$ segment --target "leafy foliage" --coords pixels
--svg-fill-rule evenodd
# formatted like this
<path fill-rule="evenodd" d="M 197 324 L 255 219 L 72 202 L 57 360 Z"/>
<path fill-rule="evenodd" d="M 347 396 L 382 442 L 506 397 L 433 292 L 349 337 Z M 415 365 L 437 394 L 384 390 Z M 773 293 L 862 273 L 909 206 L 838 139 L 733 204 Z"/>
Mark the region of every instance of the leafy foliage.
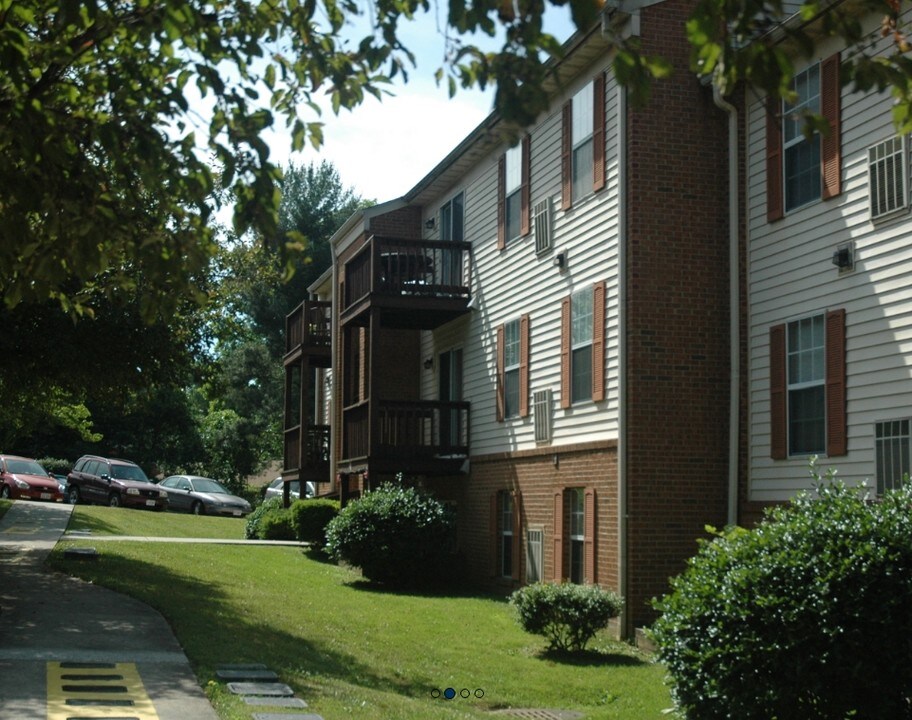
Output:
<path fill-rule="evenodd" d="M 455 520 L 450 510 L 434 498 L 411 487 L 387 483 L 347 505 L 328 525 L 326 531 L 326 551 L 332 557 L 359 568 L 367 579 L 397 587 L 435 584 L 452 565 L 452 549 Z"/>
<path fill-rule="evenodd" d="M 526 632 L 543 636 L 549 640 L 549 647 L 554 650 L 581 651 L 598 631 L 606 627 L 611 619 L 618 616 L 622 606 L 622 599 L 615 593 L 595 585 L 581 585 L 569 583 L 535 583 L 520 588 L 511 595 L 510 602 L 515 608 L 520 625 Z"/>
<path fill-rule="evenodd" d="M 296 537 L 299 541 L 311 543 L 321 548 L 325 545 L 327 525 L 339 514 L 340 504 L 337 500 L 321 499 L 296 500 L 289 508 Z"/>
<path fill-rule="evenodd" d="M 720 532 L 712 542 L 704 542 L 684 573 L 672 581 L 672 592 L 654 604 L 662 613 L 651 631 L 673 681 L 673 693 L 683 717 L 710 720 L 735 717 L 814 720 L 912 718 L 912 678 L 908 671 L 912 658 L 912 614 L 912 486 L 886 494 L 881 501 L 871 501 L 863 492 L 836 482 L 831 473 L 814 495 L 802 494 L 789 505 L 772 509 L 758 527 L 750 531 L 735 528 Z"/>
<path fill-rule="evenodd" d="M 267 499 L 254 509 L 247 517 L 245 528 L 245 539 L 256 539 L 260 538 L 260 525 L 263 518 L 272 513 L 284 510 L 282 498 L 276 497 Z"/>
<path fill-rule="evenodd" d="M 260 539 L 267 540 L 280 540 L 291 541 L 295 540 L 295 531 L 292 514 L 289 508 L 280 508 L 282 509 L 273 510 L 264 515 L 260 520 L 257 534 Z"/>

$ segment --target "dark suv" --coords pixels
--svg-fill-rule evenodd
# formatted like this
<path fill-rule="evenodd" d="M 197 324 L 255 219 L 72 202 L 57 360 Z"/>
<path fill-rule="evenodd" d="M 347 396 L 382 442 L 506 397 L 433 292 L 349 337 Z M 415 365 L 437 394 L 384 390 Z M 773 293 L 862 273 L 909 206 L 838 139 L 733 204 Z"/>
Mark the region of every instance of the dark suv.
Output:
<path fill-rule="evenodd" d="M 162 510 L 168 507 L 168 494 L 149 480 L 141 468 L 133 462 L 127 460 L 87 455 L 78 460 L 67 478 L 66 498 L 71 504 L 84 503 L 94 503 L 105 504 L 115 507 L 135 507 Z"/>

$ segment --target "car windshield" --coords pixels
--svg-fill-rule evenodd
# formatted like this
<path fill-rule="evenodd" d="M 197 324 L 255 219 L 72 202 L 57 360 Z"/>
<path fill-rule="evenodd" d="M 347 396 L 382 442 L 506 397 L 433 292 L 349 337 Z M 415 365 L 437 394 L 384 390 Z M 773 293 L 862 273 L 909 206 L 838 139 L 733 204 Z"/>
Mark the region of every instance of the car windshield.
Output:
<path fill-rule="evenodd" d="M 46 476 L 47 473 L 37 462 L 28 460 L 7 460 L 7 471 L 14 474 L 28 474 L 42 476 Z"/>
<path fill-rule="evenodd" d="M 111 466 L 112 478 L 138 481 L 143 482 L 150 482 L 140 467 L 133 465 L 117 465 L 115 464 Z"/>
<path fill-rule="evenodd" d="M 193 480 L 193 489 L 198 492 L 214 494 L 228 494 L 228 491 L 219 483 L 213 480 L 205 478 L 198 478 Z"/>

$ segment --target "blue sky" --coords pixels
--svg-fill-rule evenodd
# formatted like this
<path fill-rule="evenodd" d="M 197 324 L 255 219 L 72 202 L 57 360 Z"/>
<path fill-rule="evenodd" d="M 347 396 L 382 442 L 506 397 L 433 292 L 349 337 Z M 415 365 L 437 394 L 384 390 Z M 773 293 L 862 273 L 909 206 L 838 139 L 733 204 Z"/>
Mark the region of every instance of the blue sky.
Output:
<path fill-rule="evenodd" d="M 301 164 L 327 159 L 335 165 L 345 186 L 353 187 L 361 197 L 382 202 L 400 197 L 416 184 L 490 113 L 494 90 L 461 90 L 451 100 L 445 87 L 436 85 L 433 75 L 442 62 L 444 41 L 437 28 L 437 21 L 432 12 L 400 25 L 405 45 L 416 55 L 417 67 L 409 75 L 408 84 L 397 83 L 391 88 L 395 95 L 386 97 L 380 102 L 371 97 L 353 111 L 342 111 L 338 117 L 326 109 L 320 119 L 324 122 L 324 146 L 317 152 L 309 148 L 300 153 L 290 154 L 290 139 L 280 132 L 267 137 L 273 159 L 284 166 L 290 162 Z M 562 42 L 572 34 L 573 28 L 567 6 L 548 10 L 545 27 Z"/>

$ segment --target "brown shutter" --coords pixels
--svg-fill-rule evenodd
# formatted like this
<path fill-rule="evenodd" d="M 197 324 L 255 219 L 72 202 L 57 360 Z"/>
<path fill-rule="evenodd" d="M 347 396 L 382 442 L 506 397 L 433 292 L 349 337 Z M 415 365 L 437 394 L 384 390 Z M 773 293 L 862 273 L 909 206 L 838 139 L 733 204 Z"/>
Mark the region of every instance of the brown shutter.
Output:
<path fill-rule="evenodd" d="M 770 328 L 769 344 L 770 356 L 770 419 L 771 433 L 770 442 L 771 448 L 770 453 L 772 459 L 786 459 L 788 455 L 787 440 L 787 400 L 786 355 L 786 327 L 783 323 Z"/>
<path fill-rule="evenodd" d="M 572 381 L 571 370 L 571 298 L 567 297 L 562 300 L 561 311 L 561 330 L 560 347 L 561 369 L 561 396 L 560 400 L 561 408 L 568 408 L 572 405 L 571 386 Z"/>
<path fill-rule="evenodd" d="M 497 246 L 498 250 L 502 250 L 506 247 L 505 209 L 506 158 L 505 154 L 499 158 L 498 165 L 497 194 Z"/>
<path fill-rule="evenodd" d="M 593 331 L 592 354 L 592 401 L 600 401 L 605 399 L 605 303 L 606 285 L 605 280 L 594 284 L 593 295 Z"/>
<path fill-rule="evenodd" d="M 826 386 L 826 426 L 827 456 L 847 455 L 846 381 L 845 336 L 845 309 L 837 309 L 826 313 L 825 342 L 826 366 L 825 382 Z"/>
<path fill-rule="evenodd" d="M 767 220 L 771 222 L 782 218 L 784 214 L 782 178 L 782 158 L 783 154 L 781 120 L 780 114 L 781 102 L 778 98 L 768 97 L 766 104 L 766 180 Z"/>
<path fill-rule="evenodd" d="M 596 496 L 594 488 L 585 488 L 584 493 L 584 581 L 589 584 L 597 583 L 596 570 Z"/>
<path fill-rule="evenodd" d="M 556 582 L 561 582 L 564 576 L 563 569 L 563 556 L 564 514 L 563 491 L 554 493 L 554 530 L 553 537 L 554 559 L 554 565 L 553 580 Z"/>
<path fill-rule="evenodd" d="M 501 423 L 504 419 L 505 411 L 505 385 L 504 378 L 505 356 L 505 340 L 504 325 L 499 325 L 496 330 L 496 345 L 495 349 L 496 357 L 496 420 Z"/>
<path fill-rule="evenodd" d="M 492 577 L 497 577 L 499 573 L 499 552 L 498 521 L 499 517 L 498 512 L 498 492 L 493 492 L 490 497 L 489 534 L 490 560 L 491 558 L 490 569 Z"/>
<path fill-rule="evenodd" d="M 512 534 L 512 571 L 511 576 L 513 580 L 519 581 L 521 577 L 521 568 L 520 564 L 522 556 L 522 535 L 521 510 L 522 496 L 520 492 L 513 492 Z"/>
<path fill-rule="evenodd" d="M 530 338 L 530 318 L 529 314 L 524 314 L 520 319 L 520 354 L 519 377 L 519 413 L 520 417 L 528 417 L 530 411 L 529 402 L 529 370 Z"/>
<path fill-rule="evenodd" d="M 521 154 L 521 195 L 520 199 L 521 207 L 520 232 L 521 236 L 527 236 L 531 231 L 531 136 L 527 135 L 522 139 Z"/>
<path fill-rule="evenodd" d="M 605 84 L 605 73 L 600 73 L 593 79 L 593 95 L 594 107 L 593 130 L 593 190 L 597 192 L 605 187 L 606 181 L 605 139 L 606 135 Z"/>
<path fill-rule="evenodd" d="M 841 192 L 841 95 L 840 72 L 840 57 L 838 52 L 821 62 L 821 114 L 828 121 L 830 132 L 821 138 L 822 186 L 822 199 L 828 199 L 838 196 Z"/>
<path fill-rule="evenodd" d="M 561 210 L 568 210 L 572 205 L 572 102 L 568 101 L 563 107 L 562 116 L 561 157 Z"/>

